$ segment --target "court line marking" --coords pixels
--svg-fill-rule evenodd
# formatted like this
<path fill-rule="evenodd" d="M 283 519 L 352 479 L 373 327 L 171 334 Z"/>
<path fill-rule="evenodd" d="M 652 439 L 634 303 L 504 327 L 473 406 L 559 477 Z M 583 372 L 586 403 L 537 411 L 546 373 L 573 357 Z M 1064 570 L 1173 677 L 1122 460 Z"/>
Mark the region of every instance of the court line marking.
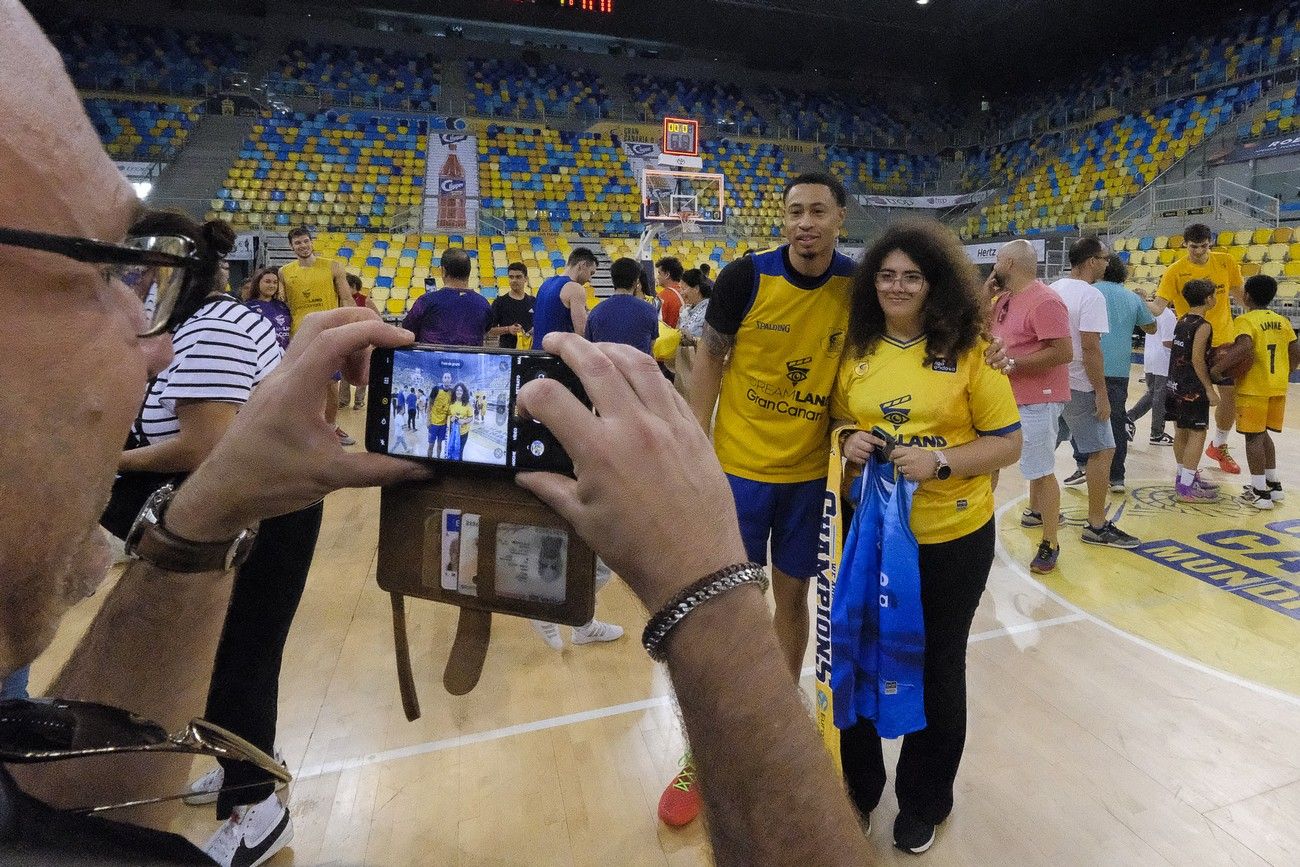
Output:
<path fill-rule="evenodd" d="M 326 775 L 507 738 L 665 706 L 671 704 L 671 696 L 667 695 L 507 726 L 496 729 L 445 738 L 345 759 L 332 760 L 305 767 L 295 774 L 295 780 L 301 781 Z M 1023 633 L 1036 631 L 1087 619 L 1086 613 L 1076 613 L 1040 621 L 1028 621 L 971 635 L 967 645 Z M 815 669 L 810 665 L 801 672 L 801 678 L 813 675 Z"/>
<path fill-rule="evenodd" d="M 1043 592 L 1051 599 L 1067 609 L 1083 615 L 1083 618 L 1107 631 L 1124 638 L 1171 661 L 1178 663 L 1201 673 L 1214 676 L 1257 693 L 1300 708 L 1300 696 L 1270 687 L 1177 653 L 1142 637 L 1119 628 L 1069 600 L 1032 577 L 1025 567 L 1011 556 L 998 532 L 996 536 L 996 553 L 998 558 L 1020 579 Z M 1019 504 L 1022 498 L 1017 498 L 997 509 L 994 520 L 1000 523 L 1003 514 Z"/>

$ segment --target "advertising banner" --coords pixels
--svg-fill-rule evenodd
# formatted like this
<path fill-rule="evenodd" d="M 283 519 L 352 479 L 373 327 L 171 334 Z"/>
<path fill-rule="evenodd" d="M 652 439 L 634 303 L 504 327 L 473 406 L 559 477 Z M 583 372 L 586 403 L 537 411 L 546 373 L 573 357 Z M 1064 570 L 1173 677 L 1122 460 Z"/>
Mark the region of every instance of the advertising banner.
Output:
<path fill-rule="evenodd" d="M 445 133 L 430 133 L 428 138 L 424 218 L 425 232 L 454 231 L 476 234 L 479 197 L 476 137 L 470 134 Z"/>

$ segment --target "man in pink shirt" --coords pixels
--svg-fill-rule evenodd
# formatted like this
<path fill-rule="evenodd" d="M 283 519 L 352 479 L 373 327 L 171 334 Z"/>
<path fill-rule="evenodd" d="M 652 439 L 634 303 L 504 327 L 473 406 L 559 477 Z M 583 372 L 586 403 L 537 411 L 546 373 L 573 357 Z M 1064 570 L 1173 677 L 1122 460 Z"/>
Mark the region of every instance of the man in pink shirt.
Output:
<path fill-rule="evenodd" d="M 1003 341 L 1010 364 L 1007 371 L 1021 418 L 1023 443 L 1019 469 L 1029 482 L 1029 506 L 1021 515 L 1022 526 L 1042 526 L 1043 538 L 1029 568 L 1039 575 L 1054 570 L 1059 554 L 1060 489 L 1054 472 L 1059 420 L 1064 406 L 1071 398 L 1067 366 L 1073 355 L 1067 307 L 1057 293 L 1037 278 L 1037 260 L 1034 248 L 1027 240 L 1014 240 L 1001 247 L 987 287 L 994 298 L 990 333 Z"/>

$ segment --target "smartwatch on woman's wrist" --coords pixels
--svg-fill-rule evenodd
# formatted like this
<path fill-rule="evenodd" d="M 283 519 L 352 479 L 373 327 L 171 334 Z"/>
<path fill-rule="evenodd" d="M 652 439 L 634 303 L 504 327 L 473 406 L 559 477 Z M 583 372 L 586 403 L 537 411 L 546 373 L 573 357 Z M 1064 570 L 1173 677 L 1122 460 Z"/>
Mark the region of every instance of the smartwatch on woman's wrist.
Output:
<path fill-rule="evenodd" d="M 936 463 L 935 478 L 939 480 L 946 480 L 951 477 L 952 470 L 943 452 L 937 450 L 933 452 L 936 459 Z"/>

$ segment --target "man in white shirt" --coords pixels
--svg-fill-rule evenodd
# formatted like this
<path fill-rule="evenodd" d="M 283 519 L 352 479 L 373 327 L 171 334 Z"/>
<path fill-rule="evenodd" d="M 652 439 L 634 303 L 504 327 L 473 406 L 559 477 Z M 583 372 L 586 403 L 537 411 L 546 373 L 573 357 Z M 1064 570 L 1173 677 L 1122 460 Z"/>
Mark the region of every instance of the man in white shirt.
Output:
<path fill-rule="evenodd" d="M 1165 400 L 1171 344 L 1177 319 L 1171 307 L 1167 307 L 1156 318 L 1156 332 L 1145 336 L 1143 363 L 1147 391 L 1137 403 L 1127 413 L 1127 428 L 1130 442 L 1136 434 L 1136 422 L 1150 410 L 1152 417 L 1149 444 L 1172 446 L 1173 438 L 1165 431 Z"/>
<path fill-rule="evenodd" d="M 1081 534 L 1082 542 L 1121 548 L 1135 548 L 1141 541 L 1122 531 L 1106 517 L 1106 501 L 1111 463 L 1115 448 L 1114 436 L 1109 422 L 1111 409 L 1106 388 L 1101 338 L 1109 329 L 1106 299 L 1093 284 L 1104 275 L 1109 259 L 1108 250 L 1097 237 L 1088 236 L 1074 243 L 1070 249 L 1071 276 L 1059 279 L 1051 286 L 1065 303 L 1068 310 L 1073 353 L 1069 368 L 1071 399 L 1066 405 L 1062 418 L 1080 454 L 1087 457 L 1086 469 L 1064 480 L 1066 485 L 1086 481 L 1088 492 L 1088 522 Z"/>

